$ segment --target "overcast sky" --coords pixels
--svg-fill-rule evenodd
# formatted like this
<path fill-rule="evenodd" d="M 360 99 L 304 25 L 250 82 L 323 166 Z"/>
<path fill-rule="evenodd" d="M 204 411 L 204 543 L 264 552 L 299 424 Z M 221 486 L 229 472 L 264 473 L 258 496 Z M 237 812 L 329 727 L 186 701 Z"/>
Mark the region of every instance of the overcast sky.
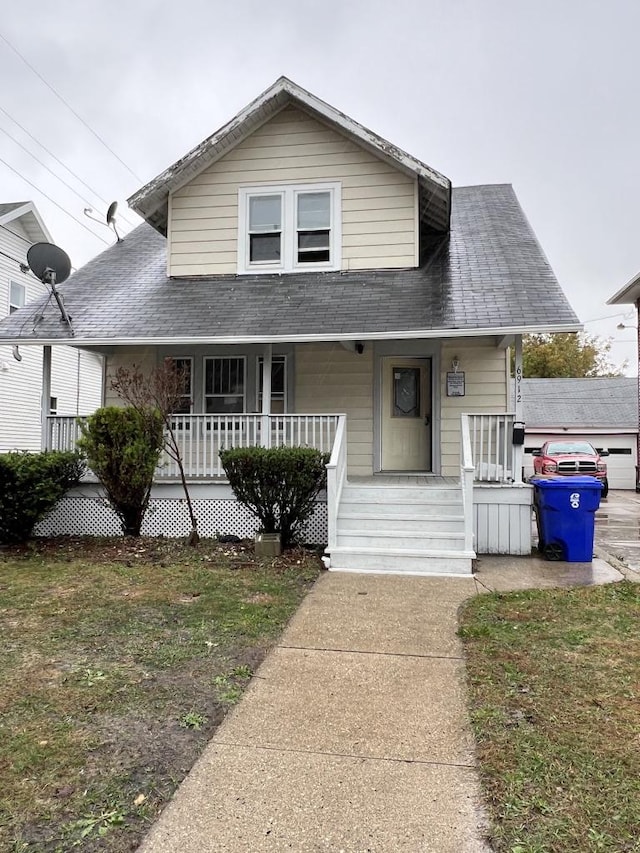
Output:
<path fill-rule="evenodd" d="M 629 375 L 636 372 L 635 331 L 616 331 L 617 322 L 635 323 L 633 316 L 588 322 L 616 312 L 604 302 L 640 270 L 640 81 L 637 58 L 640 9 L 638 0 L 326 0 L 222 1 L 216 0 L 22 0 L 4 6 L 0 24 L 0 155 L 21 177 L 0 161 L 0 201 L 34 200 L 55 240 L 78 267 L 102 250 L 113 234 L 82 214 L 87 205 L 16 144 L 17 140 L 79 192 L 102 218 L 111 199 L 119 202 L 118 226 L 126 233 L 137 219 L 126 207 L 126 198 L 224 123 L 282 74 L 451 178 L 454 185 L 511 182 L 572 305 L 590 333 L 614 338 L 613 361 L 630 360 Z M 116 154 L 111 154 L 7 44 L 7 40 Z M 90 186 L 90 191 L 17 127 L 16 120 Z M 90 234 L 40 193 L 45 193 L 94 232 Z"/>

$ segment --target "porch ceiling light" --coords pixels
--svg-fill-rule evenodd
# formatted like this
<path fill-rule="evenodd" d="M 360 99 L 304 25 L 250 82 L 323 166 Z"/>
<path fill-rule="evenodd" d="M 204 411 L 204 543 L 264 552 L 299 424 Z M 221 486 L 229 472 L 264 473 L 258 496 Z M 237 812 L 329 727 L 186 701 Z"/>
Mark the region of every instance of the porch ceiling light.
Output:
<path fill-rule="evenodd" d="M 452 361 L 451 364 L 451 368 L 454 373 L 458 373 L 460 366 L 460 362 L 458 356 L 454 356 Z"/>

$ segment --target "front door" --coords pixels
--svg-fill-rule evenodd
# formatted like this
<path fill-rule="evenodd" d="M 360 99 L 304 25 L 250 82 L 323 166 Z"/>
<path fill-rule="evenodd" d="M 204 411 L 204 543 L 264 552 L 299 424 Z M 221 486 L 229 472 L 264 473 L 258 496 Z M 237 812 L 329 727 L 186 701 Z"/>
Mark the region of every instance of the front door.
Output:
<path fill-rule="evenodd" d="M 431 470 L 431 363 L 429 359 L 417 358 L 399 358 L 385 357 L 382 363 L 382 412 L 381 423 L 382 445 L 382 471 L 410 471 L 421 472 Z"/>

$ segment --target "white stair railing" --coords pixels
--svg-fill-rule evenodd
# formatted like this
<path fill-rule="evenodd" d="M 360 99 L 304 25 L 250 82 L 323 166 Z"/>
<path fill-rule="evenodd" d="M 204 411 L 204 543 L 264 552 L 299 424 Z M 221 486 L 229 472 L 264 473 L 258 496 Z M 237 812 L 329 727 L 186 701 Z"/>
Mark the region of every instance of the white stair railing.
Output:
<path fill-rule="evenodd" d="M 330 459 L 326 467 L 327 471 L 327 514 L 328 550 L 335 547 L 337 543 L 337 519 L 342 491 L 347 478 L 347 448 L 346 415 L 339 415 L 338 422 Z"/>
<path fill-rule="evenodd" d="M 474 521 L 473 490 L 475 473 L 470 432 L 470 416 L 466 414 L 461 414 L 460 469 L 460 477 L 463 507 L 464 527 L 464 539 L 465 551 L 474 552 Z"/>

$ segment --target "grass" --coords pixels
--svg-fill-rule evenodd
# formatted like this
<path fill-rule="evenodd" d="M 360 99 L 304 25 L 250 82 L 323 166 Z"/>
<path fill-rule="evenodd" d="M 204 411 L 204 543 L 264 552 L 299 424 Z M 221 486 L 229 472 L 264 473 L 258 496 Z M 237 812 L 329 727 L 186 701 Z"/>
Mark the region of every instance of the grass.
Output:
<path fill-rule="evenodd" d="M 640 851 L 640 585 L 625 583 L 568 590 L 540 590 L 503 594 L 481 595 L 467 603 L 462 612 L 460 633 L 466 650 L 471 709 L 483 785 L 491 817 L 491 841 L 496 851 L 512 853 L 590 853 L 598 851 Z"/>
<path fill-rule="evenodd" d="M 237 702 L 255 670 L 316 577 L 320 566 L 317 556 L 300 550 L 267 563 L 255 562 L 251 548 L 204 543 L 194 550 L 167 540 L 62 540 L 38 543 L 25 549 L 0 550 L 0 633 L 3 638 L 0 679 L 0 850 L 12 853 L 67 853 L 71 851 L 129 851 L 134 849 L 229 709 Z"/>

